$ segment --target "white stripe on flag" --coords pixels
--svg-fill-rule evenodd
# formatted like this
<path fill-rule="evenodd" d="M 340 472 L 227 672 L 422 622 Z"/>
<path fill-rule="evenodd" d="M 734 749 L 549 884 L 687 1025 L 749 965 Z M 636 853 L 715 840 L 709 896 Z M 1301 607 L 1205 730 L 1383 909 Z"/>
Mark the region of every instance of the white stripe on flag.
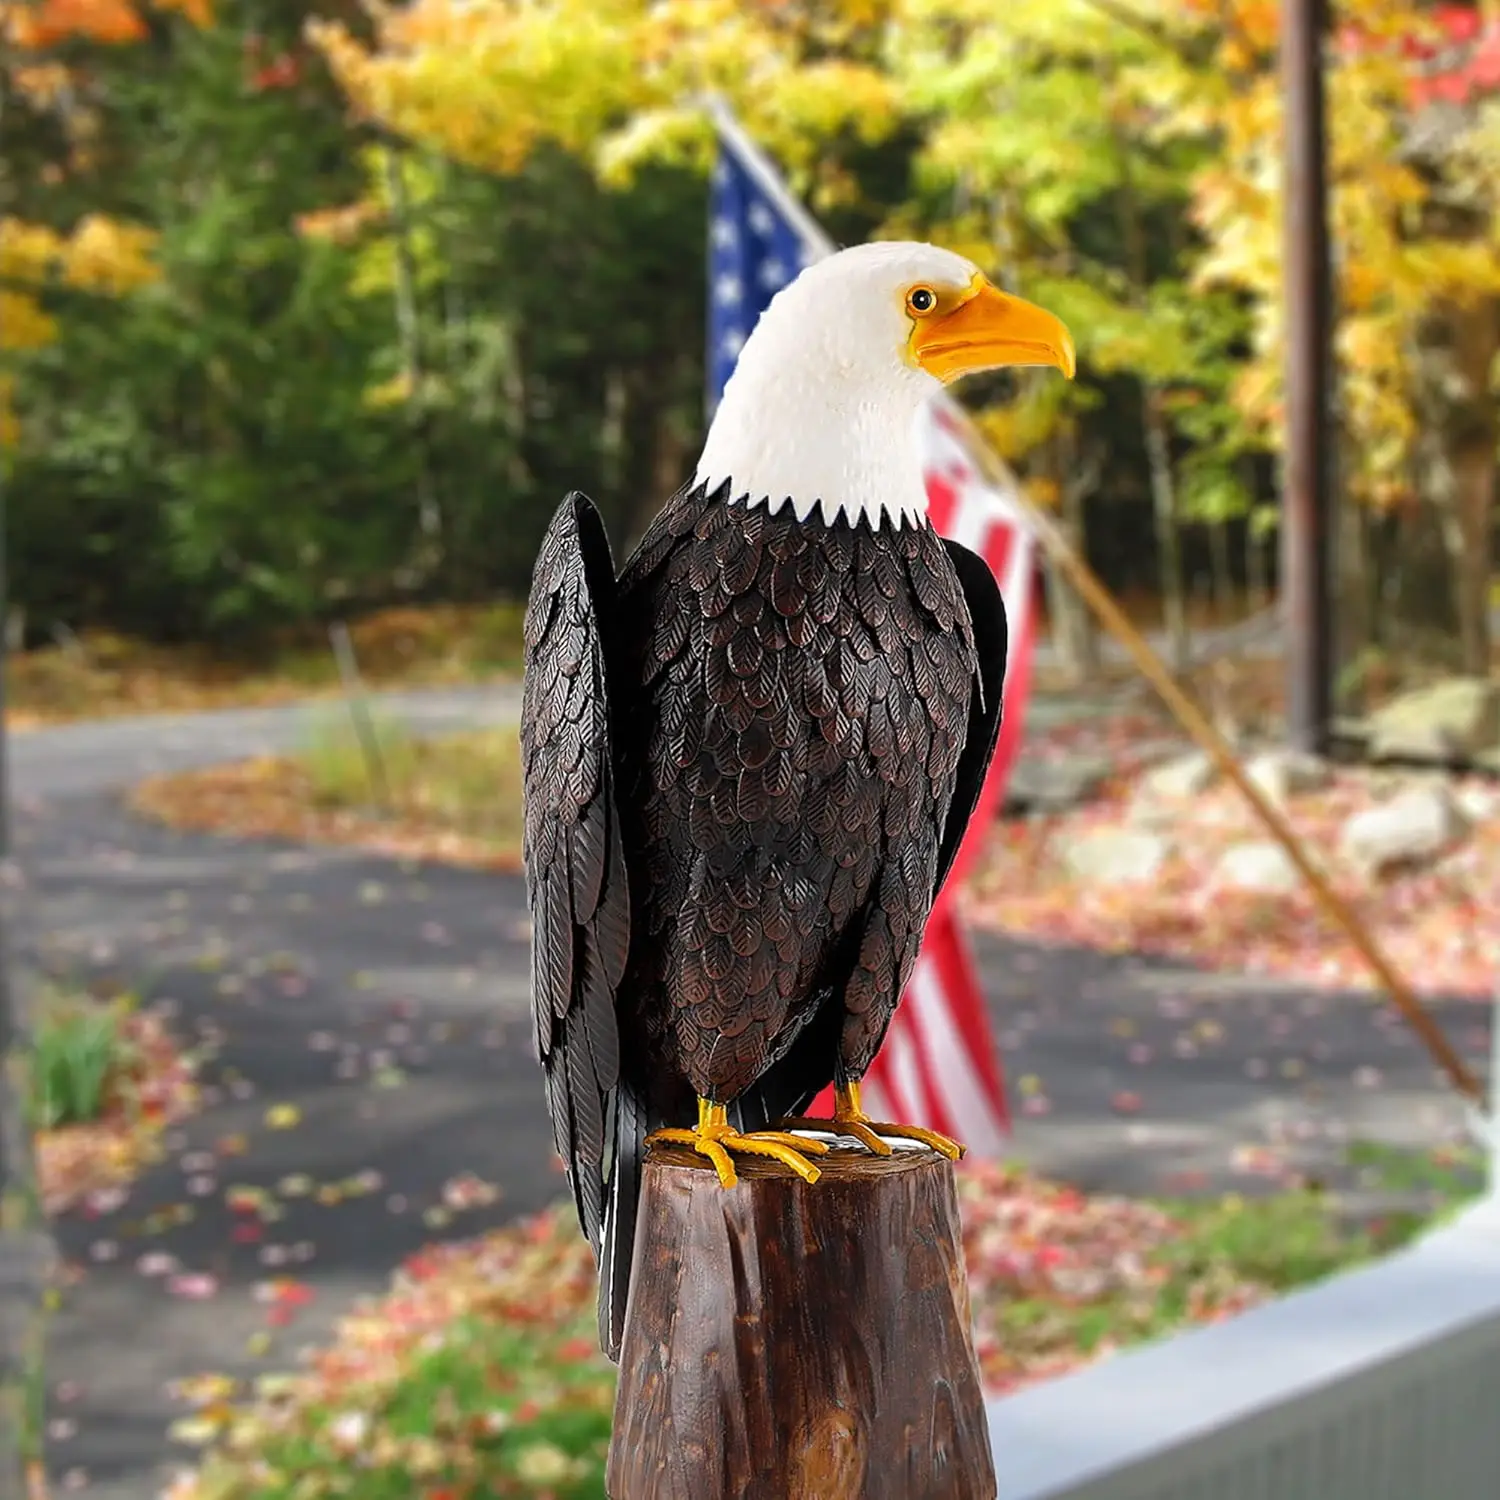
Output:
<path fill-rule="evenodd" d="M 949 998 L 933 965 L 919 958 L 904 1002 L 913 1026 L 921 1027 L 932 1074 L 943 1081 L 943 1108 L 948 1117 L 940 1129 L 960 1140 L 977 1156 L 1000 1155 L 1006 1142 L 1004 1126 L 988 1106 L 986 1088 L 973 1066 L 965 1042 L 952 1017 Z"/>
<path fill-rule="evenodd" d="M 1028 528 L 1021 527 L 1011 549 L 1005 577 L 1000 583 L 1010 628 L 1013 634 L 1006 665 L 1006 678 L 1010 677 L 1012 669 L 1021 659 L 1023 648 L 1022 642 L 1029 637 L 1034 625 L 1031 613 L 1031 596 L 1034 585 L 1036 552 L 1034 540 Z M 1005 707 L 1012 712 L 1024 715 L 1025 702 L 1012 703 L 1008 701 Z"/>
<path fill-rule="evenodd" d="M 992 493 L 971 482 L 964 485 L 954 512 L 945 535 L 983 557 L 985 540 L 992 526 L 1001 516 Z"/>
<path fill-rule="evenodd" d="M 881 1051 L 885 1069 L 885 1083 L 890 1094 L 891 1120 L 901 1123 L 928 1123 L 935 1118 L 922 1083 L 913 1042 L 907 1031 L 910 1014 L 904 1005 L 898 1010 L 886 1035 Z"/>

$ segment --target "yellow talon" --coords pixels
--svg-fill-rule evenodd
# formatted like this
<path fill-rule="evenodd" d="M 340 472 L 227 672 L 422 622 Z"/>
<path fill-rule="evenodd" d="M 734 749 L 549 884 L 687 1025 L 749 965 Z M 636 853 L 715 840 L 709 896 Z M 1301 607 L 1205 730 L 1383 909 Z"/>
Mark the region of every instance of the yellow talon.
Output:
<path fill-rule="evenodd" d="M 740 1133 L 728 1124 L 726 1106 L 699 1098 L 699 1124 L 695 1129 L 663 1128 L 652 1132 L 647 1138 L 648 1146 L 655 1143 L 684 1145 L 707 1157 L 714 1167 L 722 1187 L 733 1188 L 738 1180 L 730 1153 L 764 1156 L 779 1161 L 810 1184 L 816 1182 L 821 1174 L 806 1158 L 808 1154 L 823 1154 L 830 1149 L 827 1143 L 779 1131 Z"/>
<path fill-rule="evenodd" d="M 898 1123 L 873 1121 L 862 1111 L 859 1083 L 835 1086 L 835 1112 L 831 1119 L 792 1117 L 778 1122 L 782 1128 L 819 1129 L 854 1138 L 877 1155 L 890 1156 L 894 1150 L 880 1135 L 884 1134 L 918 1142 L 951 1160 L 958 1160 L 967 1153 L 964 1145 L 938 1132 L 921 1127 Z"/>

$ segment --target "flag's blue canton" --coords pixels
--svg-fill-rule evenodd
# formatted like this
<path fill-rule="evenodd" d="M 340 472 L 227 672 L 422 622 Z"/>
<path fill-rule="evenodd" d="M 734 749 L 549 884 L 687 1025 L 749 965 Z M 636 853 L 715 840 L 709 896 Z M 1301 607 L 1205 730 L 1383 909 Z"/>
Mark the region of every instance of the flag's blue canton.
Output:
<path fill-rule="evenodd" d="M 727 145 L 722 145 L 713 178 L 709 243 L 709 302 L 707 359 L 708 409 L 716 407 L 739 353 L 771 297 L 812 259 L 800 236 Z"/>

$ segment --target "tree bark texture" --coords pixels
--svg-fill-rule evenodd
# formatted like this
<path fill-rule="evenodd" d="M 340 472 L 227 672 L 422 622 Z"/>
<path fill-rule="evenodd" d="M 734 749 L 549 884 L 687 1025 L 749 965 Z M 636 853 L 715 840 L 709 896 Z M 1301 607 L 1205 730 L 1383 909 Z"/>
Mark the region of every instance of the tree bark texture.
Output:
<path fill-rule="evenodd" d="M 726 1192 L 706 1162 L 684 1148 L 654 1148 L 646 1164 L 607 1482 L 609 1500 L 993 1500 L 997 1489 L 973 1339 L 953 1166 L 935 1152 L 899 1150 L 890 1159 L 838 1148 L 818 1160 L 821 1180 L 809 1186 L 775 1162 L 738 1159 L 739 1185 Z"/>
<path fill-rule="evenodd" d="M 1099 675 L 1101 657 L 1098 626 L 1088 606 L 1046 548 L 1042 548 L 1042 558 L 1047 581 L 1047 595 L 1053 643 L 1068 675 L 1075 682 L 1085 682 Z M 1068 423 L 1050 445 L 1055 454 L 1054 478 L 1060 491 L 1058 525 L 1079 557 L 1087 558 L 1088 550 L 1086 499 L 1098 486 L 1102 465 L 1099 450 L 1081 456 L 1076 430 Z"/>
<path fill-rule="evenodd" d="M 1192 665 L 1191 641 L 1186 609 L 1186 597 L 1175 479 L 1168 428 L 1161 409 L 1159 387 L 1142 380 L 1144 443 L 1148 460 L 1158 556 L 1159 581 L 1170 664 L 1176 674 L 1186 673 Z"/>

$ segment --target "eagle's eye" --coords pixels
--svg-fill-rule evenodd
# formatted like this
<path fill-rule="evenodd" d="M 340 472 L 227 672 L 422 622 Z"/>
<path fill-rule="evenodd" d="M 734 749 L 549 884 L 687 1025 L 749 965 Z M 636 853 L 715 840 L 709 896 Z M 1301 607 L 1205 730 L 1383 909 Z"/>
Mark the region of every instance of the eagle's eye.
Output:
<path fill-rule="evenodd" d="M 926 286 L 919 285 L 907 292 L 906 303 L 908 311 L 915 315 L 922 316 L 928 314 L 936 307 L 937 297 L 934 291 Z"/>

